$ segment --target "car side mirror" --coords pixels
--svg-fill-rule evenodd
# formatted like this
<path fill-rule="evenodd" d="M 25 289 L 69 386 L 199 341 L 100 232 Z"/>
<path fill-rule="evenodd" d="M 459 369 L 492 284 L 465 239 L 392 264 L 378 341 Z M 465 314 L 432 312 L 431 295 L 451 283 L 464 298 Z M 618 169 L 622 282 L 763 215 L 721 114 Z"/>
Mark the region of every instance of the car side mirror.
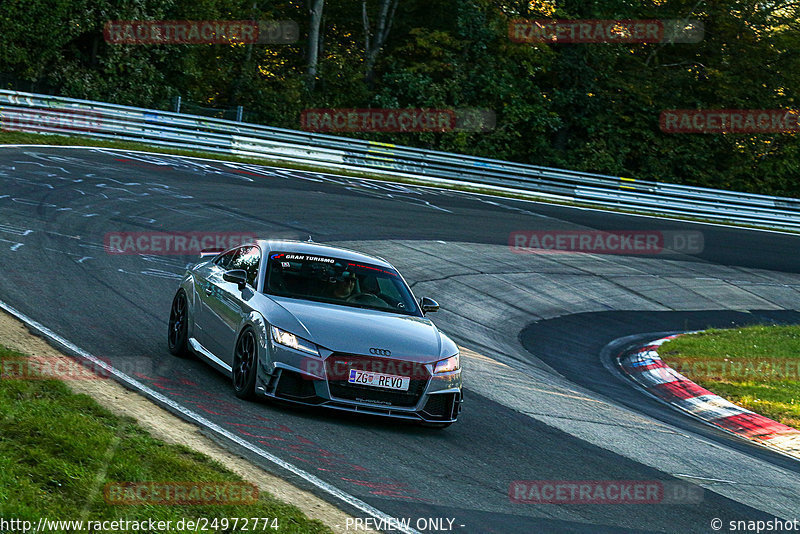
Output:
<path fill-rule="evenodd" d="M 439 304 L 434 300 L 428 297 L 424 297 L 420 299 L 420 305 L 423 313 L 435 312 L 439 310 Z"/>
<path fill-rule="evenodd" d="M 235 283 L 237 284 L 239 290 L 243 290 L 247 283 L 247 274 L 245 270 L 239 269 L 235 269 L 227 271 L 223 274 L 223 279 L 228 282 Z"/>

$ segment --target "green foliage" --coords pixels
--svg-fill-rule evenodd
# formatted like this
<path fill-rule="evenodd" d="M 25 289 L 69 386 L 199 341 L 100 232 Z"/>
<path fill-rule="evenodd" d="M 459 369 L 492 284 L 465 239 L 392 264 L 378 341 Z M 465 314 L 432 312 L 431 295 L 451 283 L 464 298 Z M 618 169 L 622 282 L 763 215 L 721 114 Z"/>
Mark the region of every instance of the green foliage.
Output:
<path fill-rule="evenodd" d="M 127 505 L 111 504 L 104 499 L 103 487 L 109 483 L 141 482 L 172 483 L 242 483 L 239 477 L 208 457 L 180 445 L 172 445 L 156 440 L 130 419 L 115 416 L 87 396 L 71 393 L 64 383 L 53 380 L 25 380 L 4 378 L 0 383 L 0 517 L 24 519 L 36 524 L 39 518 L 98 521 L 120 519 L 132 521 L 171 520 L 174 526 L 180 519 L 254 517 L 277 518 L 280 531 L 299 533 L 326 533 L 331 531 L 318 521 L 309 519 L 297 508 L 262 492 L 253 504 L 149 504 Z M 0 346 L 0 359 L 18 361 L 27 357 Z M 228 532 L 244 532 L 239 528 Z"/>
<path fill-rule="evenodd" d="M 360 2 L 325 2 L 317 84 L 311 92 L 304 81 L 308 24 L 308 1 L 275 2 L 264 0 L 124 0 L 6 0 L 0 19 L 0 74 L 50 87 L 64 95 L 151 107 L 166 107 L 172 96 L 214 107 L 244 106 L 251 121 L 298 129 L 302 110 L 315 107 L 352 108 L 385 107 L 488 109 L 496 114 L 497 126 L 489 132 L 425 133 L 362 133 L 363 138 L 637 178 L 799 197 L 800 145 L 797 134 L 666 134 L 659 129 L 659 114 L 666 109 L 793 109 L 800 105 L 800 7 L 789 0 L 764 4 L 753 0 L 728 0 L 698 3 L 693 0 L 600 0 L 590 3 L 573 0 L 506 0 L 401 0 L 388 39 L 376 62 L 374 84 L 365 83 L 365 39 Z M 300 24 L 300 41 L 290 45 L 113 45 L 103 41 L 103 23 L 113 19 L 290 19 Z M 515 18 L 606 19 L 699 19 L 705 26 L 704 38 L 698 43 L 668 44 L 524 44 L 510 41 L 507 24 Z M 379 0 L 367 0 L 373 23 Z"/>
<path fill-rule="evenodd" d="M 671 367 L 707 389 L 739 405 L 790 426 L 800 429 L 800 326 L 754 326 L 731 329 L 710 329 L 703 332 L 678 337 L 663 344 L 659 350 L 660 356 Z"/>

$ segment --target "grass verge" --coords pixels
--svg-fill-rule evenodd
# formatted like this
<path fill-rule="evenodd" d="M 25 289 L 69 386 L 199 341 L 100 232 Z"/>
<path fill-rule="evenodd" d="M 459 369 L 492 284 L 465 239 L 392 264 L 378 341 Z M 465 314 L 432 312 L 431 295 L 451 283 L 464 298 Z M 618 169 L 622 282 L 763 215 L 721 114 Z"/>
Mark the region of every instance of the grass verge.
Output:
<path fill-rule="evenodd" d="M 152 437 L 131 419 L 115 416 L 86 395 L 72 393 L 64 383 L 58 381 L 8 378 L 9 372 L 0 381 L 0 518 L 26 520 L 37 526 L 39 519 L 99 521 L 173 521 L 169 532 L 196 532 L 198 528 L 174 528 L 180 520 L 207 520 L 208 532 L 249 532 L 254 530 L 252 519 L 248 528 L 233 528 L 233 518 L 273 518 L 264 530 L 262 521 L 257 530 L 302 533 L 332 532 L 320 522 L 308 519 L 301 510 L 261 491 L 255 502 L 244 504 L 215 504 L 203 499 L 203 504 L 109 504 L 103 491 L 107 484 L 133 482 L 186 483 L 225 488 L 241 487 L 242 479 L 211 459 L 184 446 L 167 444 Z M 25 355 L 0 346 L 0 361 L 19 362 Z M 52 528 L 46 530 L 57 532 L 65 529 Z M 154 532 L 145 528 L 140 532 Z"/>
<path fill-rule="evenodd" d="M 754 326 L 726 330 L 713 329 L 695 334 L 684 335 L 667 342 L 659 350 L 660 356 L 669 366 L 703 387 L 740 406 L 800 430 L 800 326 Z"/>
<path fill-rule="evenodd" d="M 413 185 L 430 186 L 430 182 L 404 176 L 380 174 L 342 169 L 328 168 L 320 165 L 300 164 L 288 161 L 271 159 L 266 156 L 262 158 L 248 157 L 182 149 L 174 149 L 141 143 L 125 141 L 113 141 L 53 134 L 40 134 L 0 130 L 0 145 L 25 144 L 36 144 L 62 146 L 91 146 L 156 153 L 271 166 L 302 171 L 328 173 L 341 176 L 393 182 Z M 718 224 L 736 227 L 773 230 L 771 228 L 747 224 L 735 224 L 725 221 L 698 217 L 682 216 L 666 213 L 650 213 L 621 208 L 597 206 L 588 202 L 579 202 L 549 198 L 537 195 L 502 191 L 477 185 L 453 184 L 442 183 L 435 186 L 441 188 L 498 197 L 532 201 L 550 204 L 598 209 L 606 211 L 634 215 L 655 215 L 662 218 L 683 221 Z M 783 229 L 787 233 L 800 233 L 791 229 Z"/>

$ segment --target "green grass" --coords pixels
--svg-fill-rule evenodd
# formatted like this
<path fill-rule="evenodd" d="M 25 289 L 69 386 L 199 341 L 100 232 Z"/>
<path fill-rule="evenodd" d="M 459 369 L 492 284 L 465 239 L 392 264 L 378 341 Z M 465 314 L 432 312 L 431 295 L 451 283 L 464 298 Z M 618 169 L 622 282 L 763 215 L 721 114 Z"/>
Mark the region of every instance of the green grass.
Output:
<path fill-rule="evenodd" d="M 662 359 L 673 368 L 705 388 L 743 407 L 800 430 L 800 326 L 754 326 L 727 330 L 713 329 L 695 334 L 681 336 L 664 344 L 659 351 Z"/>
<path fill-rule="evenodd" d="M 403 176 L 379 174 L 327 167 L 323 165 L 300 164 L 282 160 L 271 159 L 267 156 L 260 158 L 239 156 L 181 149 L 174 149 L 135 142 L 102 140 L 79 136 L 68 136 L 52 134 L 40 134 L 0 130 L 0 144 L 36 144 L 66 146 L 91 146 L 195 157 L 217 160 L 264 165 L 270 165 L 287 169 L 335 174 L 341 176 L 402 183 L 412 185 L 430 185 L 428 181 Z M 443 183 L 436 186 L 441 188 L 522 200 L 530 200 L 549 204 L 595 208 L 613 212 L 640 215 L 644 212 L 622 208 L 600 207 L 589 202 L 580 202 L 540 197 L 533 193 L 529 194 L 499 191 L 478 185 L 449 184 Z M 725 225 L 750 228 L 763 228 L 757 225 L 737 224 L 706 218 L 657 213 L 658 216 L 667 219 L 701 222 L 709 222 Z M 789 233 L 800 233 L 790 229 L 782 230 Z"/>
<path fill-rule="evenodd" d="M 280 532 L 311 533 L 331 532 L 322 522 L 309 520 L 298 508 L 281 502 L 271 495 L 260 493 L 255 504 L 223 505 L 111 505 L 104 500 L 103 488 L 110 482 L 243 482 L 239 477 L 208 457 L 182 446 L 167 444 L 152 437 L 131 419 L 115 416 L 87 396 L 72 393 L 64 383 L 51 380 L 0 379 L 0 518 L 15 518 L 37 522 L 40 517 L 63 520 L 85 519 L 92 521 L 120 519 L 135 520 L 172 520 L 174 525 L 178 520 L 197 518 L 277 518 Z M 25 355 L 0 347 L 0 358 L 16 359 Z M 211 529 L 210 532 L 240 532 L 244 529 Z"/>

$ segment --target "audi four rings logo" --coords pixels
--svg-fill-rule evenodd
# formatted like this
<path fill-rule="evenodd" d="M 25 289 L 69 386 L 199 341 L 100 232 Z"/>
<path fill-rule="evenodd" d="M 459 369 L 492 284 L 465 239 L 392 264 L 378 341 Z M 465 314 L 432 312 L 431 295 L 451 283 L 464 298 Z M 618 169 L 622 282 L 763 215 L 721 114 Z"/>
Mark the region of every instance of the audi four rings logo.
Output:
<path fill-rule="evenodd" d="M 391 356 L 391 351 L 387 349 L 371 348 L 370 347 L 369 352 L 374 355 L 385 356 Z"/>

